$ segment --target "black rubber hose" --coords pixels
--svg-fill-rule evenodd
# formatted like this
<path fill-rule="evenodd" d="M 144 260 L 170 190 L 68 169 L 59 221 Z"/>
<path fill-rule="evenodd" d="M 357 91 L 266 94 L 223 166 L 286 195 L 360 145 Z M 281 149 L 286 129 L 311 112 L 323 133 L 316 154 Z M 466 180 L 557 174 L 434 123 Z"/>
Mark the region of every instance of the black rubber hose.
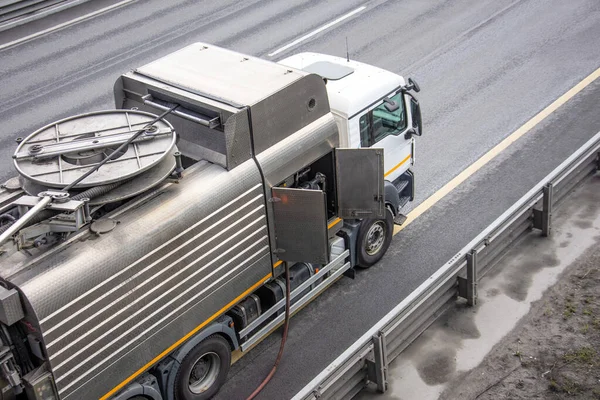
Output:
<path fill-rule="evenodd" d="M 284 329 L 279 351 L 277 357 L 273 366 L 271 370 L 267 376 L 262 382 L 246 400 L 251 400 L 255 398 L 264 388 L 268 383 L 274 375 L 282 357 L 284 348 L 286 341 L 288 333 L 289 322 L 290 298 L 290 280 L 289 267 L 287 262 L 284 262 L 285 267 L 286 281 L 286 303 L 285 310 Z"/>
<path fill-rule="evenodd" d="M 17 221 L 15 217 L 8 213 L 5 213 L 0 215 L 0 220 L 5 220 L 5 219 L 10 221 L 11 222 Z"/>
<path fill-rule="evenodd" d="M 81 200 L 85 198 L 93 199 L 94 198 L 107 193 L 112 190 L 126 182 L 117 182 L 110 184 L 93 187 L 71 197 L 72 200 Z"/>
<path fill-rule="evenodd" d="M 8 213 L 3 213 L 5 214 L 0 215 L 0 220 L 8 220 L 8 222 L 4 225 L 0 227 L 0 234 L 4 233 L 11 225 L 13 225 L 16 220 L 16 218 Z"/>
<path fill-rule="evenodd" d="M 0 227 L 0 234 L 4 233 L 11 225 L 13 225 L 14 221 L 13 223 L 12 221 Z"/>

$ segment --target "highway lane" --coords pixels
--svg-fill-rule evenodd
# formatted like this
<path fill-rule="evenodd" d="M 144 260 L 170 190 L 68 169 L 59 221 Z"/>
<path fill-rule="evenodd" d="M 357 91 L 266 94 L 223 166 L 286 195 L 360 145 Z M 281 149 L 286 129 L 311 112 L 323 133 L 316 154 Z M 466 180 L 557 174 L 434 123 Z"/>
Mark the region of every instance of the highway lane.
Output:
<path fill-rule="evenodd" d="M 423 90 L 420 95 L 427 130 L 417 145 L 417 204 L 599 65 L 600 53 L 596 40 L 600 33 L 598 4 L 592 0 L 562 1 L 454 1 L 424 2 L 416 1 L 326 2 L 222 2 L 218 6 L 207 2 L 163 2 L 151 0 L 137 3 L 14 48 L 0 51 L 0 120 L 5 131 L 0 139 L 0 181 L 9 177 L 13 138 L 28 134 L 42 125 L 75 113 L 112 107 L 112 84 L 119 74 L 194 41 L 205 41 L 268 58 L 269 53 L 359 7 L 366 6 L 365 10 L 274 58 L 278 59 L 299 50 L 322 51 L 344 56 L 347 36 L 352 57 L 416 77 Z M 396 237 L 384 261 L 354 281 L 342 280 L 294 318 L 284 362 L 261 398 L 288 398 L 432 272 L 531 185 L 533 175 L 545 175 L 547 164 L 515 155 L 511 162 L 517 171 L 500 175 L 505 180 L 477 182 L 491 184 L 488 191 L 472 189 L 473 179 L 464 187 L 487 194 L 491 199 L 450 202 L 452 214 L 442 211 L 434 218 L 428 213 Z M 273 335 L 236 364 L 220 398 L 238 398 L 249 393 L 268 371 L 278 349 L 278 336 Z M 572 139 L 570 133 L 561 137 L 566 143 L 550 142 L 538 157 L 557 164 L 584 139 L 585 131 Z"/>

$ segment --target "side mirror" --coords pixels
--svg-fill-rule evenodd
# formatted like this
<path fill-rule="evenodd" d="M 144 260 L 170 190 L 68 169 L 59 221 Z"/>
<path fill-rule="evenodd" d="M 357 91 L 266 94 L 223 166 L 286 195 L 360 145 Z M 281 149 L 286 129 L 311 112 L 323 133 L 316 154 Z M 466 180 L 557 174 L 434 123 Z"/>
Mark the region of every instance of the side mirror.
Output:
<path fill-rule="evenodd" d="M 417 93 L 420 92 L 420 88 L 416 81 L 411 78 L 408 78 L 408 83 L 404 88 L 406 91 L 413 90 Z"/>
<path fill-rule="evenodd" d="M 412 126 L 413 134 L 417 136 L 422 136 L 422 122 L 420 105 L 417 99 L 411 94 L 407 93 L 410 98 L 411 113 L 412 121 Z"/>

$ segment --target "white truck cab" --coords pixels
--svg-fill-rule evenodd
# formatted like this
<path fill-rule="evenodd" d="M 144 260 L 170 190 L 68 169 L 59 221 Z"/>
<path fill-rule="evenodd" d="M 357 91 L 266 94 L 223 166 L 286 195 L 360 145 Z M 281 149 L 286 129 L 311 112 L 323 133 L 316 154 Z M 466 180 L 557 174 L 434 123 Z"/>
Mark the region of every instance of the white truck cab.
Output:
<path fill-rule="evenodd" d="M 386 203 L 392 212 L 396 223 L 402 223 L 404 219 L 400 211 L 403 206 L 414 198 L 414 176 L 410 168 L 415 162 L 415 148 L 414 137 L 422 134 L 421 120 L 419 103 L 410 91 L 419 92 L 419 86 L 410 78 L 407 83 L 403 77 L 391 72 L 368 64 L 339 57 L 317 53 L 306 52 L 299 53 L 278 62 L 283 65 L 320 75 L 325 81 L 331 110 L 335 118 L 340 134 L 340 146 L 349 148 L 376 147 L 384 149 L 384 175 L 386 186 Z"/>

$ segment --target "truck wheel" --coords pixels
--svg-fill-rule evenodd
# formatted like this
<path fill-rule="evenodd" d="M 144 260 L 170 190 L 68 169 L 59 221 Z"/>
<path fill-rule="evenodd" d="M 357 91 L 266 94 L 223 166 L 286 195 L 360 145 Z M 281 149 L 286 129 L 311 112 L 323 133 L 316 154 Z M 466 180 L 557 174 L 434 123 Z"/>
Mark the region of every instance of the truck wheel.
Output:
<path fill-rule="evenodd" d="M 227 376 L 231 361 L 231 351 L 230 346 L 226 339 L 219 335 L 213 335 L 204 340 L 197 345 L 184 357 L 175 377 L 175 400 L 202 400 L 209 399 L 214 396 L 224 382 Z"/>
<path fill-rule="evenodd" d="M 359 229 L 357 244 L 357 251 L 358 267 L 363 268 L 369 268 L 380 260 L 386 252 L 390 245 L 393 233 L 393 215 L 388 208 L 385 219 L 367 219 L 363 220 Z"/>

